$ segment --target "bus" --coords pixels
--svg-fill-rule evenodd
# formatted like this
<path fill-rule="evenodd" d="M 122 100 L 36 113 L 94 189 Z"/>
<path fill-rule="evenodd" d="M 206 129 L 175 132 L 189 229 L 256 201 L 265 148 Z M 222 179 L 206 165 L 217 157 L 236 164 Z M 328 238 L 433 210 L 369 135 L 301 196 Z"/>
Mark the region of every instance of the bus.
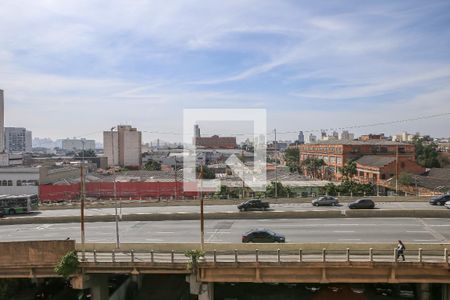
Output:
<path fill-rule="evenodd" d="M 31 195 L 0 195 L 0 213 L 2 212 L 6 215 L 12 215 L 22 213 L 29 213 L 38 209 L 39 201 L 38 195 L 33 194 Z"/>

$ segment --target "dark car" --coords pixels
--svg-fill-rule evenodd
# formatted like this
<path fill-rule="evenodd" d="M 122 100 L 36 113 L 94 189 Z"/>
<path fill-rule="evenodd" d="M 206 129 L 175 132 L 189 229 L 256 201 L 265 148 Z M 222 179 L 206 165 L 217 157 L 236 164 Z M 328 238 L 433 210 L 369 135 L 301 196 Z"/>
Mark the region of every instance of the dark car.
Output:
<path fill-rule="evenodd" d="M 444 195 L 433 197 L 429 200 L 429 203 L 432 205 L 443 205 L 446 203 L 444 202 L 450 201 L 450 194 L 445 194 L 447 195 Z"/>
<path fill-rule="evenodd" d="M 240 211 L 257 210 L 265 210 L 269 209 L 270 206 L 268 202 L 264 202 L 259 199 L 253 199 L 244 202 L 238 205 L 237 207 Z"/>
<path fill-rule="evenodd" d="M 312 205 L 315 206 L 334 206 L 339 204 L 339 202 L 337 198 L 330 196 L 323 196 L 325 197 L 320 197 L 316 199 L 312 200 Z"/>
<path fill-rule="evenodd" d="M 350 209 L 373 209 L 375 206 L 375 204 L 373 200 L 366 198 L 362 199 L 359 199 L 355 201 L 350 203 L 349 206 Z"/>
<path fill-rule="evenodd" d="M 245 243 L 275 243 L 273 242 L 284 243 L 285 241 L 285 236 L 274 232 L 270 230 L 266 229 L 253 229 L 246 233 L 242 236 L 242 242 Z"/>

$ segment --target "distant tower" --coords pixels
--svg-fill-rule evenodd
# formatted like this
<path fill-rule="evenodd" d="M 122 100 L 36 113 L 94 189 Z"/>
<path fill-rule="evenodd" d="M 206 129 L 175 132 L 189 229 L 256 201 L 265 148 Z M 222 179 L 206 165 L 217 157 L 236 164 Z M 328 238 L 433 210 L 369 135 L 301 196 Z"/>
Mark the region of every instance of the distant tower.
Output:
<path fill-rule="evenodd" d="M 327 134 L 325 130 L 321 130 L 321 140 L 325 140 L 327 136 Z"/>
<path fill-rule="evenodd" d="M 309 143 L 316 143 L 317 141 L 317 137 L 311 133 L 309 136 Z"/>
<path fill-rule="evenodd" d="M 195 124 L 194 127 L 194 138 L 198 138 L 202 136 L 201 135 L 199 125 Z"/>
<path fill-rule="evenodd" d="M 4 133 L 4 94 L 3 90 L 0 89 L 0 153 L 4 153 L 5 149 L 5 145 L 4 144 L 5 140 Z"/>
<path fill-rule="evenodd" d="M 304 135 L 302 131 L 299 131 L 298 138 L 298 144 L 304 144 L 305 140 L 304 142 Z"/>

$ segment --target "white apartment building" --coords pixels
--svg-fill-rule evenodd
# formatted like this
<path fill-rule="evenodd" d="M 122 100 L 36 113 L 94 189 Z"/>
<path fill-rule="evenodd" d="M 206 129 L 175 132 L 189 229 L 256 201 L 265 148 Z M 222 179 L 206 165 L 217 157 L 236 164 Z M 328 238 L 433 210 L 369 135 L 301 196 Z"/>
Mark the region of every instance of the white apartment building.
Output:
<path fill-rule="evenodd" d="M 96 146 L 96 141 L 94 140 L 88 140 L 83 138 L 81 139 L 71 138 L 73 139 L 67 138 L 63 140 L 62 141 L 62 149 L 68 151 L 79 151 L 84 149 L 85 150 L 95 150 Z"/>
<path fill-rule="evenodd" d="M 103 133 L 104 143 L 103 142 L 105 156 L 108 157 L 108 166 L 118 166 L 125 167 L 140 168 L 142 164 L 142 133 L 135 128 L 129 125 L 119 125 L 110 131 L 106 131 Z"/>
<path fill-rule="evenodd" d="M 31 136 L 31 132 L 26 130 L 25 128 L 17 127 L 5 127 L 4 131 L 5 143 L 5 148 L 6 152 L 13 153 L 22 152 L 31 152 L 32 142 Z"/>

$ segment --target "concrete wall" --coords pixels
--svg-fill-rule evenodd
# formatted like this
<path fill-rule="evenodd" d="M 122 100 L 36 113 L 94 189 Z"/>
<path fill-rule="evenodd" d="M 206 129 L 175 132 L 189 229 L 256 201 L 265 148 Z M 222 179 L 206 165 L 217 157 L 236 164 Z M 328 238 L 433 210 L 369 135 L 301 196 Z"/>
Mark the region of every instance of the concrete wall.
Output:
<path fill-rule="evenodd" d="M 15 266 L 26 265 L 33 265 L 37 266 L 42 265 L 53 265 L 57 263 L 61 257 L 67 253 L 67 252 L 75 249 L 75 241 L 27 241 L 23 242 L 4 242 L 0 243 L 0 266 L 6 266 L 11 265 Z"/>
<path fill-rule="evenodd" d="M 330 250 L 344 250 L 348 248 L 355 251 L 369 251 L 369 249 L 392 251 L 397 245 L 394 243 L 390 244 L 384 243 L 351 243 L 347 244 L 325 243 L 301 243 L 273 244 L 245 244 L 241 243 L 237 244 L 229 243 L 225 244 L 211 243 L 205 243 L 205 251 L 233 251 L 236 249 L 239 251 L 253 251 L 257 249 L 261 251 L 273 251 L 277 249 L 284 251 L 297 251 L 302 248 L 304 251 L 317 250 L 320 252 L 323 248 Z M 119 249 L 126 251 L 134 250 L 137 251 L 175 251 L 184 251 L 201 248 L 198 243 L 122 243 Z M 411 244 L 407 243 L 407 251 L 413 251 L 421 248 L 425 251 L 430 250 L 435 250 L 442 251 L 446 248 L 450 249 L 450 244 Z M 88 251 L 96 250 L 99 251 L 111 251 L 117 247 L 112 243 L 86 243 L 84 248 Z M 76 244 L 77 249 L 81 249 L 81 244 Z"/>

